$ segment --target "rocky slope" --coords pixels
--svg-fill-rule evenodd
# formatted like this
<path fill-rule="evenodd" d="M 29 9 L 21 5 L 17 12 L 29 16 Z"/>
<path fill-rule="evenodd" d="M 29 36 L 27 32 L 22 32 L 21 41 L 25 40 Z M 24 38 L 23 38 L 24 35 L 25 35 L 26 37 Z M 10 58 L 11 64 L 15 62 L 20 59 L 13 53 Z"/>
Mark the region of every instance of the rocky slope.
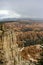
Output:
<path fill-rule="evenodd" d="M 15 23 L 12 23 L 13 24 L 9 23 L 7 24 L 6 22 L 5 24 L 0 24 L 0 65 L 36 65 L 38 61 L 41 57 L 40 57 L 40 54 L 43 51 L 40 44 L 32 45 L 30 44 L 30 46 L 29 45 L 27 46 L 26 47 L 24 46 L 24 42 L 23 41 L 25 39 L 25 41 L 26 41 L 27 37 L 23 34 L 24 36 L 21 35 L 21 33 L 24 33 L 20 30 L 21 28 L 25 28 L 19 25 L 18 25 L 18 23 L 16 24 Z M 17 26 L 20 27 L 20 28 L 17 28 Z M 29 34 L 28 36 L 30 35 L 31 37 L 32 35 Z M 33 39 L 32 38 L 30 38 L 31 39 L 33 40 L 34 38 Z M 22 43 L 23 43 L 23 45 L 21 46 Z M 18 37 L 20 35 L 20 37 Z M 36 36 L 35 37 L 37 38 Z M 33 36 L 34 37 L 34 35 Z M 9 24 L 9 25 L 8 24 Z M 16 27 L 15 27 L 16 26 Z M 32 32 L 32 31 L 31 31 Z M 22 36 L 22 37 L 21 36 Z M 24 37 L 24 38 L 23 38 Z M 28 38 L 29 39 L 29 38 Z M 27 43 L 27 42 L 26 42 Z"/>

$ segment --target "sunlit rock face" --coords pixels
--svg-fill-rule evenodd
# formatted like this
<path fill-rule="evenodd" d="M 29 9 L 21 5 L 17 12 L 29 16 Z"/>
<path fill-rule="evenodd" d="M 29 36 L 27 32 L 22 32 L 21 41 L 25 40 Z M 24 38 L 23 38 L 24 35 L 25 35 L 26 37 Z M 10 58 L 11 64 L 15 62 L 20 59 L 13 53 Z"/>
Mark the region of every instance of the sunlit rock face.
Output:
<path fill-rule="evenodd" d="M 4 23 L 6 24 L 2 23 L 4 24 L 0 24 L 0 65 L 36 65 L 38 61 L 39 58 L 40 60 L 40 54 L 42 51 L 42 47 L 41 49 L 40 44 L 35 45 L 31 45 L 24 47 L 24 39 L 26 36 L 25 34 L 25 36 L 21 38 L 17 37 L 20 35 L 18 34 L 22 34 L 22 37 L 25 33 L 23 35 L 22 33 L 20 29 L 21 27 L 23 27 L 18 24 L 19 23 L 15 24 L 17 23 Z M 32 32 L 32 33 L 36 34 L 33 32 Z M 30 33 L 29 35 L 31 36 Z M 20 26 L 20 28 L 18 27 Z M 21 35 L 19 36 L 21 37 Z M 31 39 L 33 39 L 32 37 Z M 15 26 L 16 26 L 16 27 L 15 28 Z M 35 39 L 36 39 L 36 38 L 35 37 Z M 21 39 L 23 40 L 20 40 Z M 20 44 L 20 45 L 19 46 L 19 44 Z M 22 44 L 23 44 L 23 45 L 22 46 Z"/>

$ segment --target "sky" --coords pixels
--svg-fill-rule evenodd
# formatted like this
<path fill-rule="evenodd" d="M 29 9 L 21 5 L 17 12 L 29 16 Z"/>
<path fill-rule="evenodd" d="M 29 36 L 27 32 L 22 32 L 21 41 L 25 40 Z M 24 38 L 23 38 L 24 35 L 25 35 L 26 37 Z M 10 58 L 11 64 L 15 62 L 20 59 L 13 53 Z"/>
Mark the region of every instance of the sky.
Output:
<path fill-rule="evenodd" d="M 11 18 L 15 17 L 14 18 L 26 17 L 29 18 L 43 18 L 43 0 L 0 0 L 0 19 L 7 17 L 6 18 L 12 17 Z"/>

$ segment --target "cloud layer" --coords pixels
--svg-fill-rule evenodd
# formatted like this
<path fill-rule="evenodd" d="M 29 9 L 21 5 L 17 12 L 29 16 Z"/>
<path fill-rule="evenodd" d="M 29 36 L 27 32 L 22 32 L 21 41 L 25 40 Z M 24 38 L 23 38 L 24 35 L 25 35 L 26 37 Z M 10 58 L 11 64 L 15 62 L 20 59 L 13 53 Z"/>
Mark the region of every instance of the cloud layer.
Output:
<path fill-rule="evenodd" d="M 34 17 L 39 18 L 43 18 L 43 0 L 0 0 L 0 10 L 9 10 L 10 12 L 10 10 L 14 12 L 15 13 L 16 11 L 18 15 L 18 12 L 20 16 L 20 14 L 26 17 L 29 17 L 34 18 L 32 17 L 36 18 Z"/>
<path fill-rule="evenodd" d="M 7 18 L 20 18 L 21 16 L 21 15 L 13 11 L 5 10 L 0 10 L 0 19 Z"/>

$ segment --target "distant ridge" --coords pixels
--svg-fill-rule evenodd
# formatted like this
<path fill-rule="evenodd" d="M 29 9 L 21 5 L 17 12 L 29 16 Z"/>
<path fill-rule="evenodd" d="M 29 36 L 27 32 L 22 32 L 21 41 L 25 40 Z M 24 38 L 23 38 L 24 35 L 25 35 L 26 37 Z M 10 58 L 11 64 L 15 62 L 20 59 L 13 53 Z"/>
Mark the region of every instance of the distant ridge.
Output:
<path fill-rule="evenodd" d="M 39 22 L 43 22 L 43 19 L 33 18 L 3 18 L 5 19 L 0 19 L 0 22 L 4 22 L 13 21 L 26 21 L 29 22 L 27 21 Z"/>

